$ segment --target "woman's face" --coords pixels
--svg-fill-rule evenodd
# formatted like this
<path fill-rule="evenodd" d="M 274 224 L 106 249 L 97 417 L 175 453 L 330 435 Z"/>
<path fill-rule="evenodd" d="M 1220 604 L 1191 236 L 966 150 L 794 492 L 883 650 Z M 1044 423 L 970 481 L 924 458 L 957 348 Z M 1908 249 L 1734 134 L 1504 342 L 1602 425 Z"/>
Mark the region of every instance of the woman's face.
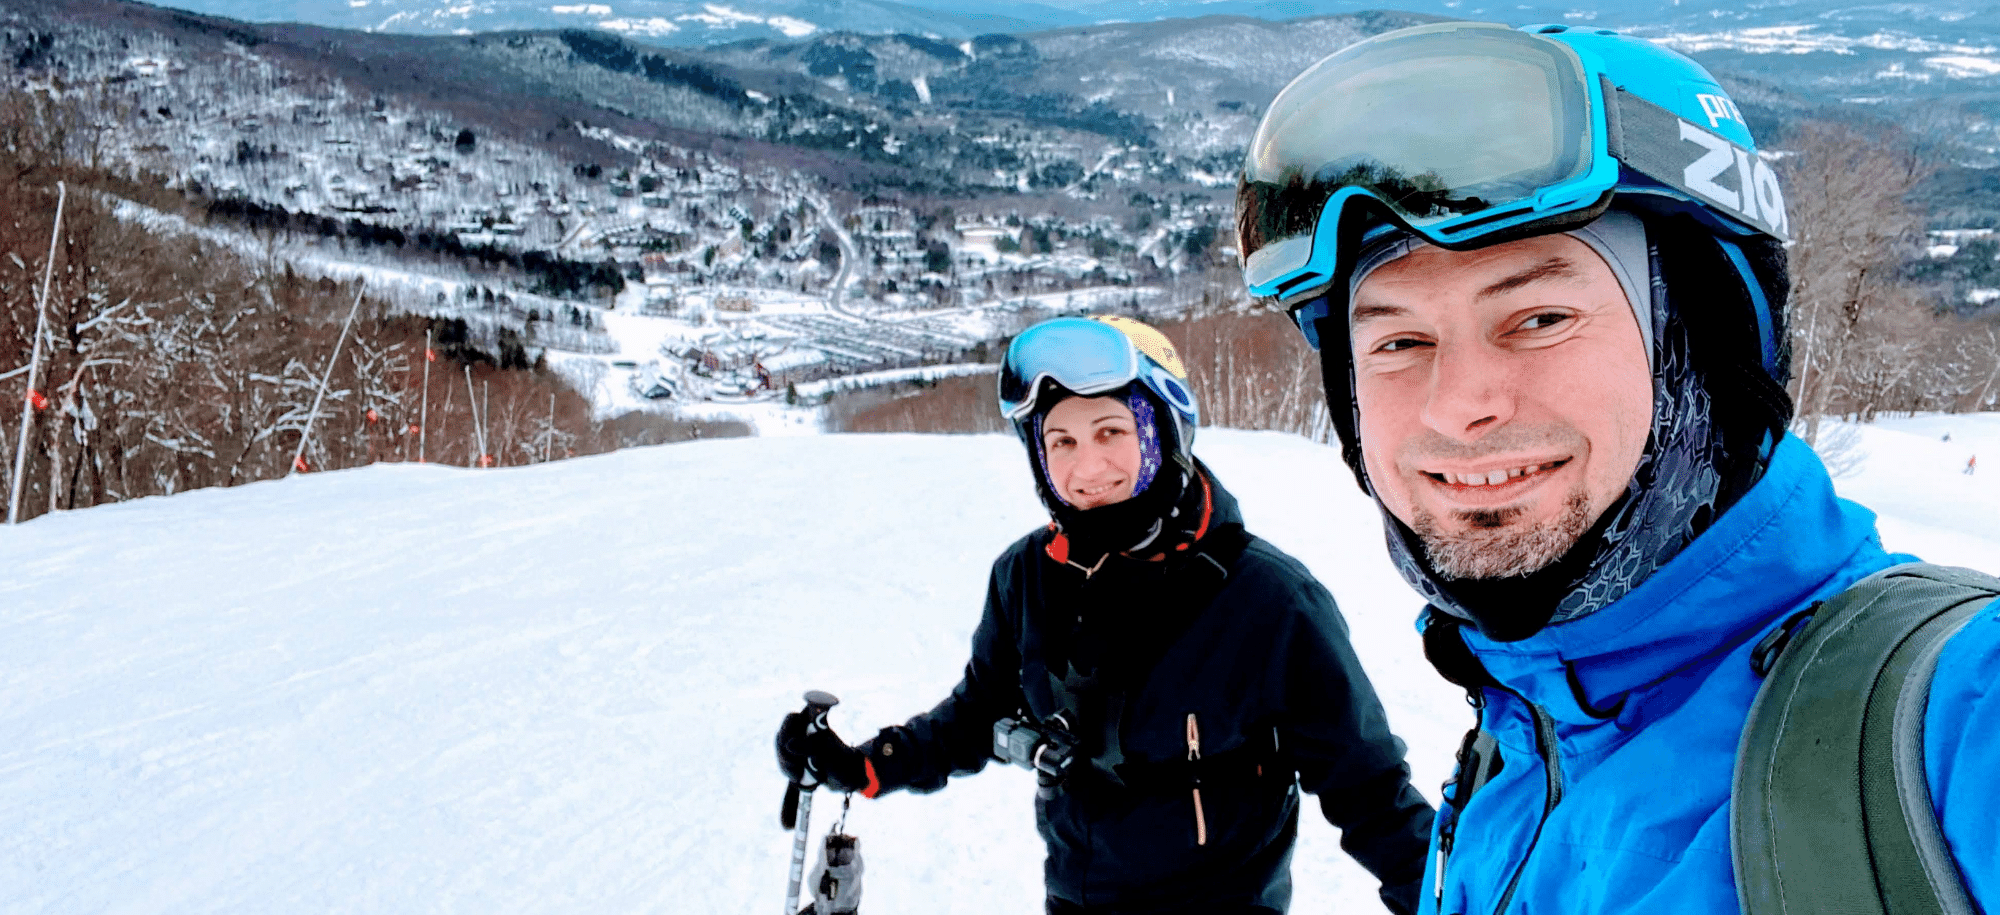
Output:
<path fill-rule="evenodd" d="M 1050 483 L 1065 502 L 1084 510 L 1124 501 L 1132 496 L 1141 463 L 1141 454 L 1134 416 L 1129 406 L 1120 399 L 1109 397 L 1069 397 L 1052 408 L 1043 422 L 1042 437 Z"/>

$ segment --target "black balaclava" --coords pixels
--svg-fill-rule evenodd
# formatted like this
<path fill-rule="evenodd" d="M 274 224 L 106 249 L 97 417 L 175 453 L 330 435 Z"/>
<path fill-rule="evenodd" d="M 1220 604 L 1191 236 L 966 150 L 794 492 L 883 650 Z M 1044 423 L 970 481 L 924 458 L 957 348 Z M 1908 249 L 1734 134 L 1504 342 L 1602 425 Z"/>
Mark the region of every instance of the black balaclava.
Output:
<path fill-rule="evenodd" d="M 1160 462 L 1133 497 L 1118 503 L 1082 511 L 1059 497 L 1048 477 L 1040 431 L 1042 422 L 1057 403 L 1074 395 L 1047 379 L 1038 400 L 1042 404 L 1030 418 L 1016 425 L 1026 447 L 1038 495 L 1058 527 L 1070 543 L 1071 555 L 1082 558 L 1085 564 L 1111 552 L 1142 552 L 1159 543 L 1170 522 L 1181 510 L 1182 495 L 1189 493 L 1195 467 L 1184 443 L 1180 441 L 1167 407 L 1139 383 L 1097 396 L 1113 397 L 1132 405 L 1142 441 L 1142 464 L 1146 450 L 1146 437 L 1153 436 Z"/>
<path fill-rule="evenodd" d="M 1526 576 L 1491 579 L 1446 579 L 1432 569 L 1420 537 L 1383 508 L 1391 556 L 1403 576 L 1438 610 L 1467 621 L 1496 641 L 1524 640 L 1550 625 L 1584 616 L 1619 600 L 1671 560 L 1758 480 L 1791 414 L 1781 383 L 1760 367 L 1757 330 L 1739 272 L 1706 230 L 1684 215 L 1644 218 L 1648 251 L 1654 406 L 1651 435 L 1629 487 L 1562 558 Z M 1774 246 L 1756 246 L 1749 252 L 1762 266 L 1760 288 L 1770 303 L 1778 341 L 1783 341 L 1783 253 Z M 1350 463 L 1367 488 L 1357 446 L 1348 448 Z M 1347 407 L 1359 423 L 1350 375 Z M 1343 357 L 1340 371 L 1352 373 L 1351 360 Z"/>

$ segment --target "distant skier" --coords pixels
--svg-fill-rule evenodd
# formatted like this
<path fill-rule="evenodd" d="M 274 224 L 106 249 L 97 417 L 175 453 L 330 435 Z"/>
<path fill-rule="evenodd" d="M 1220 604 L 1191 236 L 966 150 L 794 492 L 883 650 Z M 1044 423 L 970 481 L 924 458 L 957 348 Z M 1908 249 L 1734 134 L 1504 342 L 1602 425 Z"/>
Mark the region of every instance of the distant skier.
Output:
<path fill-rule="evenodd" d="M 1966 475 L 1974 475 L 1976 468 L 1976 454 L 1969 457 L 1963 472 Z"/>
<path fill-rule="evenodd" d="M 1381 898 L 1396 913 L 1414 912 L 1433 810 L 1409 782 L 1409 771 L 1330 595 L 1296 560 L 1244 531 L 1235 500 L 1190 450 L 1198 413 L 1181 361 L 1160 332 L 1129 318 L 1059 318 L 1029 328 L 1009 347 L 1000 376 L 1000 408 L 1026 445 L 1029 469 L 1054 522 L 1014 543 L 996 560 L 964 679 L 939 706 L 852 748 L 828 730 L 808 733 L 803 715 L 788 716 L 778 734 L 779 764 L 795 782 L 808 768 L 823 784 L 872 797 L 901 788 L 927 793 L 1001 755 L 1038 773 L 1037 823 L 1046 844 L 1046 908 L 1048 913 L 1278 913 L 1287 910 L 1301 787 L 1315 795 L 1347 852 L 1382 881 Z"/>
<path fill-rule="evenodd" d="M 1430 606 L 1420 620 L 1427 658 L 1480 709 L 1438 819 L 1423 912 L 1652 915 L 2000 911 L 2000 691 L 2000 579 L 1921 565 L 1884 551 L 1872 512 L 1840 498 L 1815 452 L 1789 433 L 1786 241 L 1826 227 L 1789 225 L 1782 189 L 1722 85 L 1686 56 L 1597 27 L 1444 22 L 1380 34 L 1317 62 L 1272 100 L 1251 144 L 1238 194 L 1238 246 L 1250 295 L 1284 303 L 1314 349 L 1343 454 L 1361 487 L 1380 504 L 1393 560 Z"/>

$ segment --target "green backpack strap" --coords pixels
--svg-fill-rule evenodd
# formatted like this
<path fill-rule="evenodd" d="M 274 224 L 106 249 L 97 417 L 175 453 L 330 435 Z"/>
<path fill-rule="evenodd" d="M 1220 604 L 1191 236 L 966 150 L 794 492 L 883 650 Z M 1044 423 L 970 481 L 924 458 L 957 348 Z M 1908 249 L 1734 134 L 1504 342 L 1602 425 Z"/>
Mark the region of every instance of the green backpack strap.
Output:
<path fill-rule="evenodd" d="M 1975 915 L 1947 846 L 1931 801 L 1923 755 L 1923 725 L 1934 667 L 1947 640 L 2000 592 L 2000 579 L 1964 569 L 1910 563 L 1884 570 L 1815 607 L 1807 624 L 1788 621 L 1757 647 L 1759 668 L 1777 653 L 1753 705 L 1739 745 L 1732 791 L 1732 849 L 1739 902 L 1747 915 Z"/>

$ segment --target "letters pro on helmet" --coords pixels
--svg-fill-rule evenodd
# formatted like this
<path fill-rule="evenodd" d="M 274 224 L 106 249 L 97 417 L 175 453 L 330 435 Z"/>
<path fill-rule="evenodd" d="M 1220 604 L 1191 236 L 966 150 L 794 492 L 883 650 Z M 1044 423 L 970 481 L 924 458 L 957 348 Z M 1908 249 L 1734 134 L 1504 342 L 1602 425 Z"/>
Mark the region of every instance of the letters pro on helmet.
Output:
<path fill-rule="evenodd" d="M 1745 356 L 1761 370 L 1760 398 L 1781 399 L 1790 359 L 1779 316 L 1785 287 L 1782 248 L 1790 230 L 1777 175 L 1760 157 L 1740 111 L 1706 69 L 1676 52 L 1604 29 L 1449 22 L 1394 31 L 1357 43 L 1318 62 L 1278 93 L 1253 137 L 1238 190 L 1237 233 L 1246 286 L 1253 297 L 1284 304 L 1312 346 L 1334 341 L 1325 356 L 1329 404 L 1351 466 L 1361 468 L 1350 410 L 1345 348 L 1348 275 L 1369 239 L 1400 229 L 1441 247 L 1464 250 L 1587 225 L 1615 203 L 1643 214 L 1684 216 L 1702 226 L 1747 292 Z M 1789 403 L 1769 407 L 1789 419 Z"/>

